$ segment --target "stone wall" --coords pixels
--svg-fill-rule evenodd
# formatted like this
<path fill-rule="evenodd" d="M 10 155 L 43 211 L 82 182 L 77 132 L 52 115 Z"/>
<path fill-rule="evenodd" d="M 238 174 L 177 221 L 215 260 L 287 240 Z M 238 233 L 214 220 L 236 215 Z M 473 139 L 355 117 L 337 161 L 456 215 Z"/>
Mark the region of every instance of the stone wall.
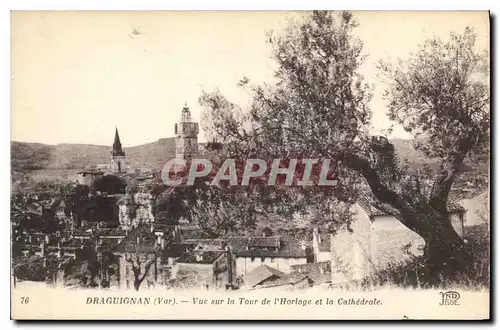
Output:
<path fill-rule="evenodd" d="M 155 220 L 153 213 L 153 205 L 154 201 L 152 195 L 148 193 L 137 193 L 130 197 L 129 195 L 127 202 L 120 203 L 119 208 L 119 221 L 121 226 L 126 227 L 134 227 L 140 224 L 146 224 L 153 223 Z"/>
<path fill-rule="evenodd" d="M 154 216 L 152 212 L 153 208 L 153 198 L 151 194 L 147 193 L 136 193 L 134 196 L 134 202 L 136 209 L 136 216 L 135 221 L 138 223 L 150 223 L 154 222 Z"/>
<path fill-rule="evenodd" d="M 249 257 L 236 257 L 236 276 L 243 276 L 251 271 L 256 268 L 263 264 L 276 269 L 284 273 L 288 273 L 292 270 L 291 266 L 299 264 L 306 264 L 308 259 L 304 258 L 289 258 L 275 257 L 277 258 L 265 257 L 264 258 L 258 257 L 253 258 Z"/>

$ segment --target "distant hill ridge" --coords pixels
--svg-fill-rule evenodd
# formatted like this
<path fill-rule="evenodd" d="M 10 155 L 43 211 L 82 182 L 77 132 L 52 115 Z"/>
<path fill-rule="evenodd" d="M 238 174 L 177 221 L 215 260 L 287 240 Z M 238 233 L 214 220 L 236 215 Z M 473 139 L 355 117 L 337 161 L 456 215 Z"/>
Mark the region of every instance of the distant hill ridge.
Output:
<path fill-rule="evenodd" d="M 22 171 L 42 169 L 79 169 L 99 164 L 108 164 L 110 157 L 111 146 L 84 144 L 66 144 L 50 145 L 37 143 L 17 142 L 13 141 L 11 144 L 11 166 L 13 171 Z M 175 155 L 175 138 L 162 138 L 155 142 L 147 143 L 142 145 L 124 148 L 127 158 L 128 163 L 133 167 L 156 167 L 163 161 L 167 160 Z"/>
<path fill-rule="evenodd" d="M 46 169 L 81 169 L 100 164 L 109 164 L 111 146 L 84 144 L 64 144 L 52 145 L 37 143 L 12 141 L 11 146 L 11 167 L 13 172 Z M 160 168 L 164 162 L 175 156 L 175 137 L 167 137 L 153 142 L 131 147 L 125 147 L 124 150 L 127 156 L 127 161 L 132 168 L 144 167 L 149 168 Z M 438 165 L 436 161 L 426 158 L 423 153 L 414 149 L 411 140 L 399 139 L 391 139 L 390 141 L 395 146 L 398 156 L 402 159 L 408 159 L 409 163 L 417 167 L 425 163 L 433 167 Z M 476 162 L 465 162 L 466 172 L 470 171 L 482 175 L 489 173 L 489 158 L 487 154 Z M 199 149 L 203 151 L 205 143 L 199 143 Z"/>
<path fill-rule="evenodd" d="M 24 171 L 44 169 L 80 169 L 99 164 L 107 164 L 109 161 L 111 146 L 86 144 L 70 144 L 66 143 L 62 144 L 52 145 L 38 143 L 20 142 L 13 141 L 11 144 L 11 166 L 13 171 Z M 140 167 L 157 168 L 175 155 L 175 137 L 169 137 L 167 138 L 162 138 L 157 141 L 136 146 L 124 148 L 127 158 L 127 162 L 134 168 Z M 411 141 L 400 139 L 391 140 L 401 157 L 416 161 L 422 159 L 421 154 L 415 151 L 411 145 Z M 203 148 L 204 143 L 200 143 L 200 149 Z"/>
<path fill-rule="evenodd" d="M 43 180 L 56 181 L 67 181 L 76 171 L 96 165 L 109 163 L 111 146 L 79 144 L 66 144 L 50 145 L 38 143 L 16 142 L 11 142 L 11 158 L 12 180 L 21 182 L 27 179 L 37 181 Z M 175 138 L 162 138 L 157 141 L 123 149 L 127 156 L 127 161 L 132 168 L 160 169 L 165 162 L 175 156 Z M 463 173 L 455 183 L 453 189 L 459 199 L 470 198 L 488 189 L 489 183 L 489 155 L 485 155 L 473 161 L 466 161 L 463 168 Z M 417 168 L 425 163 L 434 168 L 439 165 L 436 161 L 427 159 L 421 152 L 414 150 L 411 140 L 397 139 L 391 139 L 400 158 L 408 160 L 412 167 Z M 204 143 L 199 143 L 199 149 L 204 150 Z"/>

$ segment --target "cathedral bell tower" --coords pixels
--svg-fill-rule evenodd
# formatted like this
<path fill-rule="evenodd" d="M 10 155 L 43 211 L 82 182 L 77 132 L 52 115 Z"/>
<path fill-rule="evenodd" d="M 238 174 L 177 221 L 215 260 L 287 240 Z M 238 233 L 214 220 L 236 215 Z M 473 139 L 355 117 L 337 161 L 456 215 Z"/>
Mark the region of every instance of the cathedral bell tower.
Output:
<path fill-rule="evenodd" d="M 176 159 L 188 159 L 196 155 L 198 151 L 198 139 L 199 128 L 198 123 L 192 120 L 190 111 L 186 103 L 182 111 L 181 118 L 180 122 L 175 124 L 175 133 L 176 155 Z"/>
<path fill-rule="evenodd" d="M 116 127 L 113 147 L 111 153 L 110 172 L 115 173 L 121 173 L 125 172 L 125 163 L 126 157 L 124 152 L 123 152 L 121 143 L 117 128 Z"/>

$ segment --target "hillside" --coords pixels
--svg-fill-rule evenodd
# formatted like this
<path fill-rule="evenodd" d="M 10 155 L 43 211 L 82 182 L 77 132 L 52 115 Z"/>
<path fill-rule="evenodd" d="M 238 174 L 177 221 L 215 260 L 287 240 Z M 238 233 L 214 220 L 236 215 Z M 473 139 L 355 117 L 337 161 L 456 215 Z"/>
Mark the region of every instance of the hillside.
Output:
<path fill-rule="evenodd" d="M 41 180 L 66 181 L 77 171 L 97 164 L 108 164 L 110 155 L 110 146 L 71 144 L 46 145 L 37 143 L 11 142 L 11 168 L 14 181 L 24 180 L 28 178 L 37 182 Z M 175 151 L 175 138 L 163 138 L 154 142 L 132 147 L 124 148 L 127 157 L 127 161 L 132 168 L 160 169 L 165 161 L 174 157 Z M 458 199 L 465 199 L 470 198 L 487 189 L 489 181 L 489 157 L 483 157 L 473 161 L 467 161 L 464 165 L 464 173 L 456 183 L 454 189 Z M 418 167 L 425 163 L 434 168 L 438 167 L 437 163 L 424 157 L 422 153 L 415 151 L 410 140 L 392 139 L 400 159 L 407 159 L 413 167 Z M 200 143 L 200 150 L 204 149 Z"/>
<path fill-rule="evenodd" d="M 45 169 L 49 170 L 54 169 L 73 169 L 77 170 L 100 164 L 108 164 L 110 156 L 110 147 L 108 146 L 77 144 L 69 144 L 47 145 L 35 143 L 11 142 L 11 167 L 13 172 Z M 142 167 L 147 167 L 156 168 L 164 161 L 174 156 L 175 152 L 175 142 L 174 138 L 164 138 L 152 143 L 126 148 L 124 150 L 127 156 L 127 160 L 133 168 Z"/>
<path fill-rule="evenodd" d="M 15 142 L 11 142 L 11 166 L 13 171 L 24 171 L 46 169 L 80 169 L 99 164 L 105 164 L 109 162 L 110 150 L 110 146 L 81 144 L 67 144 L 49 145 L 37 143 Z M 142 167 L 158 168 L 166 160 L 173 157 L 175 153 L 175 138 L 163 138 L 158 141 L 137 146 L 124 148 L 127 157 L 127 161 L 133 168 Z M 409 140 L 395 139 L 391 141 L 395 146 L 402 159 L 406 158 L 412 163 L 421 163 L 422 155 L 413 149 Z"/>

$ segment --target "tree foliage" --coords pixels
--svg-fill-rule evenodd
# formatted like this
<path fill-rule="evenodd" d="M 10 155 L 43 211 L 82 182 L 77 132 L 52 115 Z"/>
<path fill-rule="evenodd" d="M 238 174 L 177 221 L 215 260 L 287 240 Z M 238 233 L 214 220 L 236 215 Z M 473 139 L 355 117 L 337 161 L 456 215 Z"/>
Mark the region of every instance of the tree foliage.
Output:
<path fill-rule="evenodd" d="M 127 186 L 128 189 L 128 185 L 125 184 L 122 179 L 115 175 L 111 175 L 106 175 L 102 177 L 95 180 L 94 185 L 94 189 L 98 191 L 107 193 L 108 194 L 124 194 Z"/>
<path fill-rule="evenodd" d="M 274 208 L 295 206 L 307 210 L 312 203 L 317 204 L 320 216 L 341 224 L 349 222 L 350 214 L 346 210 L 355 202 L 359 191 L 369 191 L 382 210 L 397 217 L 403 224 L 423 237 L 427 244 L 427 254 L 430 266 L 450 265 L 462 248 L 462 241 L 451 226 L 447 206 L 450 190 L 467 156 L 487 149 L 489 137 L 489 87 L 484 76 L 487 66 L 484 55 L 476 52 L 474 46 L 475 34 L 468 28 L 463 35 L 452 34 L 447 42 L 434 38 L 426 41 L 417 52 L 405 61 L 400 60 L 396 67 L 381 62 L 380 69 L 388 81 L 385 95 L 389 102 L 389 118 L 398 122 L 409 132 L 414 134 L 417 148 L 424 151 L 426 156 L 441 160 L 441 170 L 434 174 L 429 170 L 411 171 L 400 162 L 392 144 L 384 137 L 370 136 L 368 129 L 371 117 L 370 102 L 373 90 L 364 81 L 358 70 L 363 61 L 362 44 L 353 34 L 357 24 L 350 12 L 331 13 L 315 11 L 292 23 L 284 33 L 277 35 L 270 33 L 268 38 L 273 47 L 272 55 L 278 65 L 275 74 L 277 84 L 252 86 L 253 100 L 250 110 L 242 115 L 233 116 L 232 112 L 240 109 L 217 92 L 203 94 L 199 101 L 205 108 L 206 118 L 210 118 L 212 130 L 224 144 L 224 151 L 227 157 L 256 158 L 326 158 L 336 160 L 335 170 L 339 183 L 334 189 L 319 189 L 315 186 L 299 189 L 264 188 L 259 191 L 259 203 L 269 198 Z"/>
<path fill-rule="evenodd" d="M 390 85 L 384 94 L 389 102 L 389 117 L 399 123 L 416 138 L 425 137 L 414 141 L 416 148 L 425 152 L 428 157 L 436 157 L 444 160 L 451 157 L 458 147 L 471 152 L 485 152 L 489 144 L 489 127 L 490 121 L 489 104 L 490 100 L 488 79 L 487 54 L 475 52 L 476 36 L 471 28 L 467 28 L 462 35 L 451 33 L 448 41 L 443 41 L 437 38 L 428 39 L 419 48 L 418 52 L 404 61 L 400 59 L 396 66 L 382 61 L 379 66 Z"/>

